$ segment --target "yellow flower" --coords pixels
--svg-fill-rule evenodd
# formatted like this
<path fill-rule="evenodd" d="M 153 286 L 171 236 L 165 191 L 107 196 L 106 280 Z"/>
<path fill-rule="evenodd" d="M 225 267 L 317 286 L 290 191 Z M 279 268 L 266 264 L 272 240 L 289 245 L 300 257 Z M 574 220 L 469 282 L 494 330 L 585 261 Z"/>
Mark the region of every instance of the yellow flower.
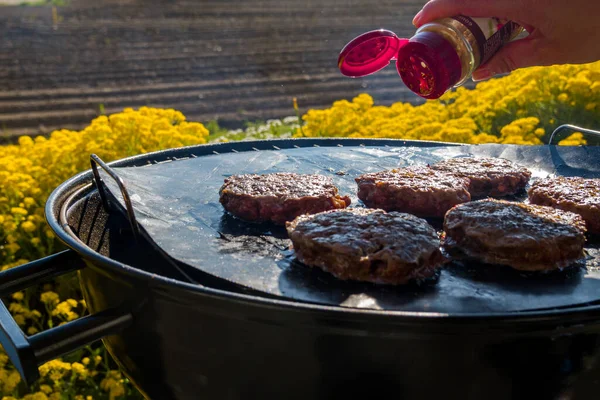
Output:
<path fill-rule="evenodd" d="M 59 297 L 57 293 L 51 291 L 47 291 L 47 292 L 42 293 L 40 297 L 41 302 L 50 305 L 54 305 L 59 303 Z"/>
<path fill-rule="evenodd" d="M 71 370 L 71 364 L 64 362 L 60 360 L 54 360 L 47 362 L 39 367 L 39 372 L 42 377 L 48 376 L 51 380 L 56 381 L 60 380 L 65 374 Z"/>
<path fill-rule="evenodd" d="M 13 299 L 18 301 L 22 301 L 24 297 L 23 292 L 15 292 L 12 296 Z"/>
<path fill-rule="evenodd" d="M 84 378 L 88 376 L 88 371 L 84 365 L 80 363 L 75 362 L 71 364 L 72 371 L 78 375 L 79 375 L 80 379 L 86 379 Z"/>
<path fill-rule="evenodd" d="M 25 317 L 21 314 L 17 315 L 14 315 L 13 317 L 16 323 L 20 326 L 21 326 L 25 325 L 26 321 L 25 322 Z"/>
<path fill-rule="evenodd" d="M 11 243 L 4 246 L 4 247 L 10 254 L 14 254 L 18 252 L 16 251 L 19 251 L 21 247 L 16 243 Z"/>
<path fill-rule="evenodd" d="M 21 228 L 26 232 L 30 233 L 35 231 L 37 228 L 35 224 L 30 221 L 26 221 L 21 224 Z"/>
<path fill-rule="evenodd" d="M 109 392 L 109 399 L 114 399 L 125 394 L 125 390 L 122 381 L 121 376 L 121 372 L 112 370 L 107 373 L 105 378 L 100 382 L 100 388 L 108 392 Z"/>
<path fill-rule="evenodd" d="M 19 374 L 15 369 L 8 374 L 8 376 L 4 382 L 4 391 L 7 392 L 12 392 L 17 386 L 21 381 L 21 379 Z"/>
<path fill-rule="evenodd" d="M 14 314 L 18 314 L 26 312 L 26 309 L 21 303 L 13 302 L 9 304 L 9 311 Z"/>
<path fill-rule="evenodd" d="M 558 145 L 565 146 L 574 146 L 585 145 L 588 143 L 587 142 L 583 136 L 583 134 L 579 132 L 576 132 L 564 139 L 559 142 Z"/>
<path fill-rule="evenodd" d="M 24 398 L 24 400 L 48 400 L 48 399 L 47 395 L 43 392 L 37 392 L 31 395 L 26 395 Z"/>
<path fill-rule="evenodd" d="M 27 329 L 27 334 L 29 335 L 33 335 L 39 332 L 38 329 L 32 326 Z"/>
<path fill-rule="evenodd" d="M 36 205 L 36 202 L 34 198 L 30 197 L 25 197 L 23 200 L 24 205 L 27 207 L 31 207 Z"/>
<path fill-rule="evenodd" d="M 90 362 L 90 361 L 89 357 L 84 357 L 82 360 L 82 364 L 87 366 Z"/>
<path fill-rule="evenodd" d="M 28 213 L 29 212 L 25 209 L 21 207 L 13 207 L 12 206 L 11 211 L 12 214 L 26 216 Z"/>
<path fill-rule="evenodd" d="M 45 384 L 44 384 L 40 386 L 40 390 L 46 394 L 48 394 L 52 393 L 53 390 L 52 389 L 49 385 Z"/>
<path fill-rule="evenodd" d="M 64 301 L 57 304 L 55 308 L 52 312 L 52 315 L 60 317 L 67 321 L 71 321 L 78 318 L 78 314 L 72 311 L 72 307 L 69 301 Z"/>
<path fill-rule="evenodd" d="M 18 141 L 21 146 L 29 146 L 33 145 L 33 141 L 31 137 L 27 136 L 22 136 L 20 137 L 19 137 Z"/>
<path fill-rule="evenodd" d="M 16 230 L 17 226 L 13 221 L 5 221 L 3 224 L 3 228 L 6 233 L 11 232 Z"/>

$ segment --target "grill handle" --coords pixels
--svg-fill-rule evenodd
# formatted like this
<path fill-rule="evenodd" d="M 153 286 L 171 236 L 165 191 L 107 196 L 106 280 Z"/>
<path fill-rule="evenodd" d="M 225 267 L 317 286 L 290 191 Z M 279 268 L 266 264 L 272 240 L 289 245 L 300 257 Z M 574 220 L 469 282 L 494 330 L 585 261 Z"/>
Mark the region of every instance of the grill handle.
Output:
<path fill-rule="evenodd" d="M 57 357 L 75 350 L 111 334 L 117 333 L 131 324 L 133 317 L 131 313 L 123 310 L 111 309 L 83 317 L 65 324 L 39 333 L 32 336 L 26 336 L 16 322 L 3 302 L 0 300 L 0 342 L 15 367 L 21 376 L 26 385 L 30 385 L 40 377 L 38 366 Z M 86 267 L 84 261 L 72 250 L 68 250 L 4 271 L 0 272 L 0 296 L 6 296 L 45 280 Z"/>

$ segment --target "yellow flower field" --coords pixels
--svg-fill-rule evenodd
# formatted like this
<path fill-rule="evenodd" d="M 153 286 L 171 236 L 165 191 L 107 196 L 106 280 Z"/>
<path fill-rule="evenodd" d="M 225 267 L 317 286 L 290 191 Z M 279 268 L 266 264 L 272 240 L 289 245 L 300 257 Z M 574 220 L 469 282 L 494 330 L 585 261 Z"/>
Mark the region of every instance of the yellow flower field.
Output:
<path fill-rule="evenodd" d="M 80 132 L 64 130 L 53 132 L 49 138 L 20 137 L 19 144 L 0 147 L 0 265 L 3 270 L 46 256 L 57 250 L 53 234 L 45 222 L 43 208 L 47 197 L 58 184 L 81 171 L 89 169 L 89 155 L 94 152 L 107 161 L 155 150 L 206 143 L 209 131 L 200 123 L 186 121 L 184 115 L 177 111 L 142 107 L 138 110 L 126 109 L 121 113 L 95 118 L 89 126 Z M 35 400 L 49 399 L 130 398 L 139 396 L 109 361 L 105 349 L 89 347 L 63 360 L 54 360 L 40 367 L 41 379 L 34 394 L 19 397 L 24 391 L 19 376 L 4 353 L 0 353 L 0 394 L 4 400 L 21 398 Z M 78 291 L 76 279 L 59 278 L 52 284 L 13 294 L 12 298 L 5 300 L 9 309 L 23 330 L 30 335 L 77 318 L 85 313 L 85 304 Z"/>
<path fill-rule="evenodd" d="M 302 125 L 293 117 L 212 138 L 203 123 L 188 122 L 181 111 L 143 107 L 138 110 L 128 109 L 114 115 L 97 117 L 82 131 L 59 130 L 47 137 L 21 137 L 16 145 L 0 146 L 0 268 L 4 270 L 56 252 L 58 244 L 44 220 L 44 205 L 49 194 L 58 185 L 79 172 L 89 169 L 89 155 L 94 152 L 107 161 L 156 150 L 205 143 L 215 140 L 224 141 L 250 137 L 290 136 L 303 137 L 339 136 L 348 137 L 381 137 L 471 143 L 496 143 L 536 145 L 546 143 L 548 136 L 559 124 L 570 123 L 600 130 L 600 63 L 524 69 L 505 77 L 481 83 L 473 90 L 460 88 L 435 101 L 429 101 L 421 105 L 398 103 L 388 106 L 375 105 L 371 96 L 362 94 L 351 100 L 340 100 L 325 110 L 311 110 L 301 117 Z M 87 348 L 40 366 L 41 380 L 35 385 L 33 394 L 27 394 L 19 376 L 4 353 L 0 351 L 0 399 L 104 399 L 135 398 L 140 396 L 117 369 L 101 346 Z M 76 279 L 71 276 L 57 279 L 53 283 L 19 292 L 4 300 L 19 325 L 30 335 L 77 318 L 86 313 L 86 306 L 79 292 Z M 586 144 L 586 139 L 578 132 L 561 141 L 561 146 Z"/>
<path fill-rule="evenodd" d="M 479 83 L 474 91 L 462 88 L 445 94 L 439 101 L 429 101 L 424 104 L 415 106 L 407 103 L 396 103 L 389 107 L 374 105 L 371 97 L 366 94 L 359 95 L 351 101 L 343 100 L 335 102 L 331 108 L 324 110 L 310 110 L 303 118 L 305 125 L 296 135 L 310 137 L 330 136 L 357 137 L 382 137 L 467 143 L 542 144 L 555 127 L 565 123 L 574 123 L 592 128 L 600 124 L 600 62 L 586 65 L 571 65 L 546 68 L 537 67 L 517 71 L 508 76 Z M 569 138 L 569 144 L 580 144 L 584 142 L 580 134 Z"/>

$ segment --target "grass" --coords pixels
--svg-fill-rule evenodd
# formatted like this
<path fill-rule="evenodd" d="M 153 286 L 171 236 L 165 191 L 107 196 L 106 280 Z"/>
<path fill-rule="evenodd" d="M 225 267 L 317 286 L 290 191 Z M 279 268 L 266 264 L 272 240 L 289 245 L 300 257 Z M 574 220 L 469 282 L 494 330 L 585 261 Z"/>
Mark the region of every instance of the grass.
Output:
<path fill-rule="evenodd" d="M 291 137 L 296 130 L 300 127 L 297 116 L 290 116 L 282 119 L 274 119 L 263 121 L 246 122 L 243 129 L 228 130 L 219 126 L 218 121 L 211 121 L 204 124 L 209 132 L 208 142 L 223 142 L 247 140 L 253 140 Z"/>

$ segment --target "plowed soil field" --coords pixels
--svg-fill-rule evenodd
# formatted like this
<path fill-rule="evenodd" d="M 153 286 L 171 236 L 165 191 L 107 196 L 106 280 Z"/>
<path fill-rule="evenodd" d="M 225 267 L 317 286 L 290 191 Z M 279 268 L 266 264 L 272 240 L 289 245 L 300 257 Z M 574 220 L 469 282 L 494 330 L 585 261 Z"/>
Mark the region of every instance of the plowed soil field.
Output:
<path fill-rule="evenodd" d="M 231 128 L 242 126 L 244 121 L 263 120 L 293 115 L 292 100 L 296 96 L 302 113 L 309 108 L 325 108 L 337 99 L 349 99 L 362 92 L 370 93 L 378 104 L 390 104 L 397 101 L 423 102 L 404 87 L 393 65 L 373 76 L 357 79 L 345 78 L 337 69 L 337 57 L 344 44 L 362 32 L 385 27 L 401 36 L 409 36 L 415 31 L 410 21 L 426 0 L 313 0 L 303 1 L 281 0 L 149 0 L 70 0 L 65 6 L 15 6 L 7 5 L 0 7 L 0 133 L 4 139 L 18 135 L 48 133 L 57 128 L 80 129 L 101 112 L 109 113 L 121 111 L 125 107 L 154 106 L 180 109 L 191 120 L 205 122 L 217 119 L 221 125 Z"/>

